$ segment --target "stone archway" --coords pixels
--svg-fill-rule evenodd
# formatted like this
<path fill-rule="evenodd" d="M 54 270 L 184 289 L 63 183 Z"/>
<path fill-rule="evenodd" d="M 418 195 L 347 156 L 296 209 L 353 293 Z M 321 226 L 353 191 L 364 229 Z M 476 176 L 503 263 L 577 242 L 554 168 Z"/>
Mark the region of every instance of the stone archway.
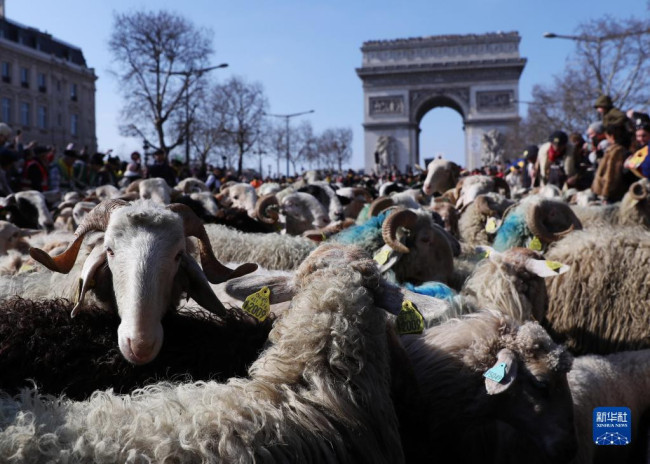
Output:
<path fill-rule="evenodd" d="M 379 137 L 390 137 L 395 151 L 393 156 L 400 171 L 419 162 L 419 125 L 424 114 L 436 107 L 445 106 L 455 110 L 462 116 L 465 132 L 465 164 L 470 170 L 481 165 L 481 141 L 484 134 L 496 130 L 504 134 L 512 130 L 519 119 L 517 103 L 519 78 L 527 60 L 519 56 L 518 46 L 521 39 L 517 32 L 474 35 L 453 35 L 366 42 L 362 46 L 363 66 L 356 70 L 363 83 L 364 95 L 364 145 L 366 173 L 376 170 L 375 151 Z"/>

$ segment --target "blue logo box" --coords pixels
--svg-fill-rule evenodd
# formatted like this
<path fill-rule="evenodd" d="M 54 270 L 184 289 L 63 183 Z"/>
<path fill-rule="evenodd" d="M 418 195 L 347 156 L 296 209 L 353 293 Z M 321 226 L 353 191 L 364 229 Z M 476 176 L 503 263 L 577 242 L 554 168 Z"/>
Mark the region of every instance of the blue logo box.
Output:
<path fill-rule="evenodd" d="M 613 446 L 623 446 L 631 443 L 631 412 L 629 408 L 625 407 L 600 407 L 593 410 L 593 439 L 596 445 Z"/>

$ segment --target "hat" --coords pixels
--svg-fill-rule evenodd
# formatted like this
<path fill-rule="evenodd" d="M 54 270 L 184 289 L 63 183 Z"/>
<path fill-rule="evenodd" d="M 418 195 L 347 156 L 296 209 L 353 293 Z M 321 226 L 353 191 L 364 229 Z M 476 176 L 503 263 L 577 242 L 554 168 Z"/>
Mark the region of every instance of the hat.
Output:
<path fill-rule="evenodd" d="M 11 127 L 5 123 L 0 123 L 0 136 L 3 136 L 8 137 L 11 135 L 12 131 Z"/>
<path fill-rule="evenodd" d="M 637 130 L 642 129 L 648 131 L 650 131 L 650 117 L 648 114 L 644 113 L 634 113 L 634 121 L 635 129 Z"/>
<path fill-rule="evenodd" d="M 525 148 L 525 149 L 523 153 L 523 157 L 527 160 L 533 160 L 537 158 L 538 152 L 538 146 L 536 145 L 530 145 Z"/>
<path fill-rule="evenodd" d="M 552 144 L 554 144 L 562 146 L 567 144 L 568 138 L 567 134 L 565 132 L 561 131 L 555 131 L 550 135 L 549 140 Z"/>
<path fill-rule="evenodd" d="M 603 134 L 605 130 L 604 127 L 603 123 L 599 121 L 595 121 L 589 125 L 589 129 L 590 129 L 597 134 Z"/>
<path fill-rule="evenodd" d="M 594 104 L 594 108 L 603 107 L 601 108 L 609 109 L 613 107 L 613 103 L 611 97 L 608 95 L 600 95 L 596 100 Z"/>
<path fill-rule="evenodd" d="M 67 156 L 75 158 L 79 158 L 79 156 L 76 151 L 75 151 L 71 149 L 67 149 L 63 151 L 63 156 Z"/>

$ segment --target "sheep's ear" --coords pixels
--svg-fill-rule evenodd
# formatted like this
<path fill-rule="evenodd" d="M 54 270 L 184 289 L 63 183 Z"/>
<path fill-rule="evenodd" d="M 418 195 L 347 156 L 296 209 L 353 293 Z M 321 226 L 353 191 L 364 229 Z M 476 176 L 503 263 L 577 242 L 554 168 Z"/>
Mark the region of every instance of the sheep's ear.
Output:
<path fill-rule="evenodd" d="M 569 266 L 558 262 L 546 260 L 540 260 L 528 258 L 525 265 L 526 270 L 542 278 L 556 276 L 567 272 L 570 268 Z"/>
<path fill-rule="evenodd" d="M 182 278 L 183 286 L 187 296 L 195 301 L 202 307 L 211 312 L 222 316 L 226 314 L 226 310 L 213 291 L 202 269 L 193 257 L 186 253 L 182 253 L 179 273 Z"/>
<path fill-rule="evenodd" d="M 515 381 L 517 374 L 517 361 L 513 352 L 508 349 L 503 349 L 498 352 L 496 362 L 489 370 L 484 373 L 486 390 L 489 396 L 499 394 L 507 390 Z"/>
<path fill-rule="evenodd" d="M 94 248 L 86 259 L 82 268 L 81 275 L 78 282 L 78 286 L 76 303 L 71 312 L 71 317 L 74 318 L 83 304 L 87 291 L 95 286 L 95 275 L 97 271 L 106 261 L 106 252 L 100 244 Z"/>
<path fill-rule="evenodd" d="M 232 279 L 226 282 L 225 290 L 228 295 L 238 300 L 243 301 L 251 294 L 258 291 L 265 286 L 270 289 L 270 303 L 275 304 L 285 302 L 291 300 L 296 292 L 293 283 L 293 275 L 264 275 L 262 276 L 248 275 Z"/>

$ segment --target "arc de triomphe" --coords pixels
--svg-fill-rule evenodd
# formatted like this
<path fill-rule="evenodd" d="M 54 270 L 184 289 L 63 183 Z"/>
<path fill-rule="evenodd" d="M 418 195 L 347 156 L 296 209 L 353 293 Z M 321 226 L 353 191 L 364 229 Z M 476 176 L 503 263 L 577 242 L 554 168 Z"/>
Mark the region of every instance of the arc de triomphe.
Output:
<path fill-rule="evenodd" d="M 412 166 L 419 161 L 419 124 L 425 114 L 435 107 L 449 107 L 457 111 L 463 119 L 465 135 L 465 166 L 470 169 L 481 166 L 482 135 L 494 129 L 503 134 L 513 129 L 518 120 L 518 83 L 527 59 L 519 56 L 520 37 L 517 32 L 499 33 L 475 35 L 450 35 L 365 42 L 361 48 L 363 56 L 362 67 L 355 70 L 363 82 L 364 96 L 365 172 L 374 171 L 376 146 L 390 142 L 394 162 L 402 172 L 408 164 Z"/>

